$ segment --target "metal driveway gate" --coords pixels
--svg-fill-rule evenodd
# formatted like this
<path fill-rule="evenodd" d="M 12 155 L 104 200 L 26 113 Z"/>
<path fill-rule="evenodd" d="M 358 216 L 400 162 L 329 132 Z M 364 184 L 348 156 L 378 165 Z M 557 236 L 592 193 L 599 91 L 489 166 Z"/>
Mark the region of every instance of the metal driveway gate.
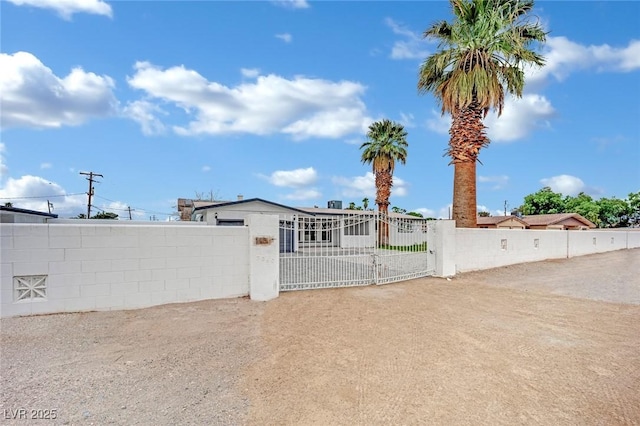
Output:
<path fill-rule="evenodd" d="M 295 216 L 280 219 L 280 291 L 342 287 L 389 283 L 433 274 L 433 265 L 429 264 L 427 249 L 427 234 L 431 224 L 427 220 L 394 214 L 384 217 L 373 211 L 354 211 L 350 214 L 337 216 L 331 215 Z"/>

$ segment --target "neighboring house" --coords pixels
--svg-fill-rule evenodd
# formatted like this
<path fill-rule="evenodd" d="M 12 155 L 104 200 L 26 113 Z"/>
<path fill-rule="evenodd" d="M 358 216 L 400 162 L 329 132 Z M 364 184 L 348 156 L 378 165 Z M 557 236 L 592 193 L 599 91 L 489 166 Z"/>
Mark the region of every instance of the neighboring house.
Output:
<path fill-rule="evenodd" d="M 503 229 L 525 229 L 529 226 L 525 221 L 516 216 L 510 215 L 512 216 L 500 216 L 478 217 L 477 220 L 477 227 L 480 228 Z"/>
<path fill-rule="evenodd" d="M 0 206 L 0 223 L 46 223 L 48 219 L 58 218 L 57 214 L 46 213 L 32 210 L 4 206 Z"/>
<path fill-rule="evenodd" d="M 376 212 L 369 211 L 314 207 L 310 208 L 296 208 L 257 198 L 227 202 L 210 202 L 193 208 L 192 220 L 206 222 L 211 225 L 224 226 L 243 226 L 247 214 L 267 214 L 278 215 L 280 219 L 280 252 L 296 252 L 299 248 L 320 246 L 345 248 L 356 247 L 376 247 L 377 227 Z M 390 245 L 420 244 L 426 241 L 426 227 L 425 220 L 413 216 L 391 213 L 388 217 Z M 329 202 L 332 207 L 335 202 Z"/>
<path fill-rule="evenodd" d="M 529 229 L 546 229 L 569 230 L 582 230 L 596 228 L 596 225 L 582 216 L 576 213 L 561 213 L 557 214 L 552 214 L 530 215 L 523 216 L 522 218 L 528 225 Z"/>

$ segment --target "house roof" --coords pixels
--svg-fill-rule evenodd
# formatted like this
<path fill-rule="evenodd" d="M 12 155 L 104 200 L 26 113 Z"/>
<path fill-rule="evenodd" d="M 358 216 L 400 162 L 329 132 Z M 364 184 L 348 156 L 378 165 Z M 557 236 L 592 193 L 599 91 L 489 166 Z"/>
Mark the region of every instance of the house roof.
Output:
<path fill-rule="evenodd" d="M 307 215 L 314 214 L 309 212 L 302 209 L 295 208 L 281 204 L 273 202 L 259 198 L 252 198 L 250 199 L 246 199 L 235 201 L 225 202 L 201 202 L 206 204 L 201 205 L 197 206 L 200 202 L 194 202 L 194 213 L 200 210 L 204 210 L 210 208 L 216 208 L 234 205 L 238 205 L 248 203 L 256 202 L 260 202 L 264 203 L 281 208 L 293 211 Z"/>
<path fill-rule="evenodd" d="M 477 218 L 477 225 L 497 225 L 503 222 L 510 220 L 514 220 L 521 223 L 525 226 L 528 226 L 528 223 L 516 216 L 511 215 L 509 216 L 495 216 L 483 217 L 481 216 Z"/>
<path fill-rule="evenodd" d="M 4 211 L 18 213 L 34 215 L 39 216 L 43 216 L 53 218 L 58 218 L 57 214 L 48 213 L 25 209 L 4 206 L 0 206 L 0 211 Z"/>
<path fill-rule="evenodd" d="M 300 207 L 300 209 L 312 214 L 317 215 L 367 215 L 365 214 L 373 215 L 377 213 L 376 211 L 372 210 L 341 209 L 313 207 Z M 391 212 L 387 215 L 392 218 L 405 219 L 422 219 L 411 215 Z"/>
<path fill-rule="evenodd" d="M 558 224 L 563 221 L 572 218 L 577 220 L 581 222 L 586 226 L 590 228 L 594 228 L 597 226 L 590 221 L 579 214 L 575 213 L 560 213 L 556 214 L 549 214 L 531 215 L 527 215 L 523 216 L 523 220 L 531 226 L 541 226 Z"/>

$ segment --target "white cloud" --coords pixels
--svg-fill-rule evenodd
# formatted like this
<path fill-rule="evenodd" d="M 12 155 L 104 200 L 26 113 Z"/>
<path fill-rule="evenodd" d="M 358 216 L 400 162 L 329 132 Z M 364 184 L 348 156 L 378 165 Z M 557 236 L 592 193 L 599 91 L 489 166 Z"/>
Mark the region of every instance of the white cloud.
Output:
<path fill-rule="evenodd" d="M 403 40 L 396 41 L 393 46 L 390 56 L 393 59 L 424 59 L 431 53 L 427 48 L 429 42 L 425 40 L 417 33 L 406 28 L 389 17 L 385 19 L 385 24 L 392 29 L 393 33 L 397 34 L 404 38 Z"/>
<path fill-rule="evenodd" d="M 548 186 L 555 192 L 559 192 L 565 195 L 575 196 L 581 192 L 589 192 L 587 187 L 581 179 L 577 177 L 569 175 L 561 175 L 539 180 L 544 186 Z"/>
<path fill-rule="evenodd" d="M 505 104 L 502 114 L 499 118 L 496 112 L 492 111 L 485 118 L 484 123 L 487 128 L 487 134 L 492 142 L 508 142 L 525 138 L 536 129 L 550 127 L 550 119 L 555 116 L 555 110 L 549 101 L 543 96 L 535 94 L 526 94 L 521 98 L 509 97 L 505 98 Z M 431 111 L 432 117 L 427 120 L 427 128 L 439 134 L 448 134 L 451 124 L 451 118 L 449 114 L 442 115 L 435 111 Z"/>
<path fill-rule="evenodd" d="M 436 217 L 436 213 L 434 210 L 427 208 L 416 208 L 408 211 L 416 212 L 422 214 L 424 218 L 431 218 Z"/>
<path fill-rule="evenodd" d="M 293 170 L 281 170 L 273 172 L 270 176 L 261 176 L 267 180 L 273 185 L 281 187 L 289 187 L 298 188 L 312 185 L 316 183 L 317 179 L 317 172 L 313 167 L 301 168 Z"/>
<path fill-rule="evenodd" d="M 166 132 L 166 127 L 155 114 L 161 114 L 166 115 L 166 112 L 157 105 L 145 100 L 139 100 L 137 101 L 129 102 L 127 106 L 123 109 L 123 115 L 139 123 L 141 127 L 143 134 L 149 136 L 162 134 Z"/>
<path fill-rule="evenodd" d="M 126 203 L 119 201 L 111 201 L 108 203 L 96 204 L 92 211 L 91 215 L 93 216 L 98 213 L 102 212 L 106 212 L 113 213 L 117 214 L 119 220 L 129 220 L 129 208 L 130 206 Z M 144 210 L 139 210 L 131 209 L 131 220 L 137 220 L 146 218 L 147 214 Z"/>
<path fill-rule="evenodd" d="M 308 0 L 272 0 L 272 3 L 279 6 L 292 9 L 303 9 L 311 7 L 307 1 Z"/>
<path fill-rule="evenodd" d="M 45 162 L 40 164 L 40 169 L 48 169 L 52 168 L 52 164 L 48 162 Z"/>
<path fill-rule="evenodd" d="M 292 35 L 288 33 L 284 33 L 280 34 L 276 34 L 275 37 L 280 39 L 284 41 L 286 43 L 291 43 L 292 41 Z"/>
<path fill-rule="evenodd" d="M 12 55 L 0 53 L 0 92 L 2 96 L 3 109 L 1 119 L 2 127 L 17 127 L 56 128 L 66 125 L 78 125 L 93 117 L 103 117 L 114 113 L 117 107 L 117 101 L 113 93 L 114 83 L 110 77 L 83 71 L 81 67 L 75 68 L 65 77 L 61 78 L 57 76 L 37 58 L 29 52 L 18 52 Z"/>
<path fill-rule="evenodd" d="M 535 84 L 545 80 L 552 75 L 557 81 L 562 81 L 575 71 L 582 69 L 595 69 L 599 71 L 627 72 L 640 69 L 640 40 L 633 40 L 625 47 L 612 47 L 606 44 L 585 46 L 570 40 L 565 37 L 548 37 L 542 53 L 546 60 L 545 67 L 528 69 L 525 72 L 528 83 Z"/>
<path fill-rule="evenodd" d="M 164 70 L 147 62 L 139 62 L 135 64 L 136 73 L 127 80 L 133 88 L 144 90 L 148 97 L 173 103 L 195 118 L 185 126 L 173 126 L 174 133 L 186 136 L 206 134 L 222 134 L 243 133 L 261 135 L 278 133 L 289 134 L 296 140 L 313 137 L 340 138 L 353 133 L 364 133 L 371 120 L 366 114 L 366 107 L 361 98 L 366 88 L 359 83 L 348 81 L 335 82 L 298 76 L 290 80 L 276 75 L 259 76 L 255 82 L 246 82 L 234 87 L 228 87 L 216 82 L 211 82 L 195 71 L 187 69 L 183 66 L 177 66 Z"/>
<path fill-rule="evenodd" d="M 478 176 L 478 183 L 485 183 L 492 184 L 491 189 L 496 190 L 502 189 L 508 184 L 509 180 L 509 176 L 503 175 L 497 176 Z"/>
<path fill-rule="evenodd" d="M 301 189 L 297 190 L 292 193 L 285 195 L 284 199 L 293 200 L 305 200 L 318 199 L 322 197 L 322 193 L 315 188 L 311 188 L 307 189 Z"/>
<path fill-rule="evenodd" d="M 451 117 L 448 113 L 443 115 L 439 112 L 432 110 L 431 113 L 431 118 L 427 119 L 427 128 L 438 134 L 448 134 L 449 130 L 451 126 Z"/>
<path fill-rule="evenodd" d="M 345 177 L 333 177 L 332 182 L 337 186 L 341 187 L 340 192 L 343 197 L 357 197 L 366 196 L 373 200 L 375 199 L 376 192 L 375 183 L 375 177 L 372 172 L 368 172 L 363 176 L 358 176 L 349 178 Z M 405 181 L 395 175 L 393 178 L 393 186 L 391 192 L 392 197 L 397 196 L 401 197 L 407 195 L 408 191 L 408 185 Z"/>
<path fill-rule="evenodd" d="M 211 171 L 211 167 L 207 165 L 203 166 L 201 170 L 206 173 L 207 172 Z"/>
<path fill-rule="evenodd" d="M 65 195 L 66 191 L 59 185 L 37 176 L 25 175 L 18 179 L 8 178 L 6 182 L 0 190 L 0 200 L 12 202 L 14 207 L 22 208 L 44 212 L 48 212 L 47 199 L 54 205 L 53 213 L 67 217 L 71 215 L 75 215 L 86 207 L 86 195 Z"/>
<path fill-rule="evenodd" d="M 6 150 L 4 143 L 0 142 L 0 182 L 4 179 L 8 171 L 8 166 L 6 166 L 4 154 Z"/>
<path fill-rule="evenodd" d="M 487 134 L 492 141 L 499 142 L 507 142 L 525 138 L 537 128 L 544 127 L 550 127 L 549 119 L 555 116 L 555 110 L 551 104 L 544 96 L 533 94 L 526 94 L 521 98 L 509 97 L 505 99 L 505 104 L 502 115 L 499 118 L 495 112 L 490 112 L 484 121 L 485 125 L 488 127 Z"/>
<path fill-rule="evenodd" d="M 19 6 L 29 6 L 53 10 L 60 15 L 63 19 L 70 20 L 73 14 L 78 13 L 85 13 L 101 15 L 112 17 L 112 11 L 111 6 L 102 0 L 8 0 L 9 2 Z"/>
<path fill-rule="evenodd" d="M 410 113 L 406 114 L 402 112 L 400 114 L 400 118 L 399 122 L 406 128 L 410 128 L 415 127 L 414 120 L 415 119 L 414 115 Z"/>
<path fill-rule="evenodd" d="M 243 77 L 250 78 L 255 78 L 259 76 L 260 72 L 260 70 L 256 68 L 249 69 L 247 68 L 241 68 L 241 73 Z"/>

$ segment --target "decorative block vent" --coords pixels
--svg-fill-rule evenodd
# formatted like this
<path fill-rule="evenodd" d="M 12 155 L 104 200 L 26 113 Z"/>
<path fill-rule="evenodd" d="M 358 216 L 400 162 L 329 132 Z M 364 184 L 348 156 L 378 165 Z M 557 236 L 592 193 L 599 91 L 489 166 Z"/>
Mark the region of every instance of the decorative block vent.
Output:
<path fill-rule="evenodd" d="M 34 275 L 32 276 L 14 276 L 14 300 L 19 301 L 41 299 L 46 299 L 46 275 Z"/>
<path fill-rule="evenodd" d="M 614 237 L 611 237 L 611 244 L 614 244 L 615 240 Z"/>
<path fill-rule="evenodd" d="M 501 250 L 507 250 L 507 239 L 501 239 Z"/>
<path fill-rule="evenodd" d="M 537 239 L 534 239 L 534 248 L 537 249 L 539 248 L 539 239 L 535 238 Z"/>

